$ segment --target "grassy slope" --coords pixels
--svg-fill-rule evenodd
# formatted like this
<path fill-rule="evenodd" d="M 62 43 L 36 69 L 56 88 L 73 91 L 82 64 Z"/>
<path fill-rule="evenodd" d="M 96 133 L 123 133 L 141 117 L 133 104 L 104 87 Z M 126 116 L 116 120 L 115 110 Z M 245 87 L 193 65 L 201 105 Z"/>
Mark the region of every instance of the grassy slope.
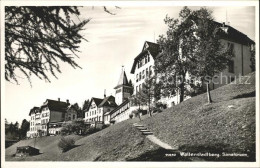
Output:
<path fill-rule="evenodd" d="M 57 146 L 57 144 L 60 138 L 59 136 L 51 137 L 44 137 L 37 139 L 36 148 L 39 148 L 42 154 L 35 156 L 21 159 L 10 157 L 10 155 L 14 154 L 17 146 L 29 145 L 33 146 L 33 140 L 24 140 L 6 149 L 6 160 L 27 160 L 25 161 L 34 160 L 46 160 L 50 161 L 61 160 L 69 160 L 74 161 L 79 160 L 90 161 L 107 160 L 112 161 L 129 160 L 135 158 L 144 153 L 150 150 L 156 150 L 160 148 L 157 145 L 153 144 L 148 140 L 137 130 L 133 127 L 132 123 L 137 121 L 137 119 L 133 119 L 115 125 L 107 128 L 101 131 L 86 137 L 74 136 L 76 140 L 76 147 L 64 153 L 61 153 Z"/>
<path fill-rule="evenodd" d="M 47 136 L 49 137 L 44 137 L 38 138 L 36 139 L 35 148 L 36 148 L 40 149 L 40 153 L 42 154 L 35 156 L 31 157 L 27 157 L 26 160 L 54 160 L 60 153 L 60 149 L 59 151 L 57 143 L 58 144 L 60 137 L 61 136 Z M 33 147 L 35 139 L 29 139 L 27 140 L 22 140 L 6 149 L 5 154 L 6 156 L 6 160 L 25 160 L 24 158 L 14 158 L 10 156 L 16 152 L 16 148 L 19 146 L 26 146 L 28 145 Z M 73 136 L 74 139 L 77 140 L 81 138 L 83 138 L 79 136 Z"/>
<path fill-rule="evenodd" d="M 255 99 L 254 95 L 255 91 L 255 87 L 254 74 L 251 74 L 250 85 L 238 84 L 230 84 L 212 91 L 211 94 L 214 102 L 211 104 L 206 104 L 207 100 L 207 95 L 205 94 L 200 95 L 188 100 L 165 111 L 151 118 L 147 119 L 141 122 L 152 130 L 157 137 L 173 146 L 178 146 L 183 151 L 194 151 L 201 152 L 205 151 L 212 152 L 220 152 L 224 151 L 228 152 L 249 153 L 253 154 L 255 146 Z M 233 105 L 233 108 L 229 108 L 228 105 Z"/>
<path fill-rule="evenodd" d="M 251 85 L 226 85 L 211 92 L 214 103 L 207 105 L 207 99 L 206 94 L 199 95 L 150 118 L 145 119 L 141 122 L 154 132 L 157 137 L 173 146 L 178 146 L 183 151 L 198 151 L 203 152 L 203 150 L 210 152 L 225 151 L 232 152 L 249 152 L 254 151 L 255 139 L 255 98 L 251 96 L 255 91 L 254 73 L 252 74 Z M 36 146 L 43 154 L 18 160 L 79 160 L 90 161 L 94 160 L 98 161 L 105 160 L 109 161 L 132 160 L 155 160 L 161 157 L 163 152 L 158 146 L 153 144 L 149 141 L 136 129 L 131 124 L 139 121 L 135 118 L 109 127 L 101 131 L 86 137 L 74 136 L 77 147 L 70 150 L 65 153 L 61 153 L 57 146 L 58 141 L 60 137 L 43 137 L 37 140 Z M 17 146 L 34 145 L 33 139 L 21 141 L 6 149 L 6 160 L 17 160 L 17 159 L 9 156 L 14 154 Z M 235 108 L 228 108 L 229 105 L 233 105 Z"/>

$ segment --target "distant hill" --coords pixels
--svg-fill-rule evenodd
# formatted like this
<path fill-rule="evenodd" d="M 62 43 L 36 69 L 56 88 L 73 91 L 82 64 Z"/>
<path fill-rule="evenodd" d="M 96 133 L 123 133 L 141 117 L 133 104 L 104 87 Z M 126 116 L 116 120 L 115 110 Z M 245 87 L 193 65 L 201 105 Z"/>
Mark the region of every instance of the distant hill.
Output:
<path fill-rule="evenodd" d="M 250 80 L 251 84 L 230 84 L 211 91 L 213 102 L 212 104 L 207 104 L 207 94 L 201 94 L 151 117 L 144 116 L 141 123 L 149 128 L 154 134 L 158 138 L 172 146 L 178 146 L 180 151 L 199 152 L 207 152 L 220 153 L 224 152 L 231 153 L 246 153 L 250 157 L 242 157 L 202 158 L 205 160 L 244 160 L 251 161 L 255 159 L 255 73 L 251 73 Z M 35 147 L 40 149 L 41 154 L 36 156 L 24 158 L 15 158 L 10 156 L 16 152 L 16 147 L 28 145 L 34 146 L 34 139 L 22 140 L 6 149 L 6 160 L 40 160 L 53 161 L 57 160 L 84 161 L 114 161 L 137 160 L 168 160 L 163 157 L 165 151 L 151 142 L 135 128 L 132 124 L 140 121 L 135 118 L 111 126 L 101 131 L 86 137 L 72 135 L 76 141 L 76 147 L 62 154 L 57 146 L 60 136 L 48 137 L 44 137 L 36 139 Z M 241 82 L 245 82 L 245 77 Z"/>

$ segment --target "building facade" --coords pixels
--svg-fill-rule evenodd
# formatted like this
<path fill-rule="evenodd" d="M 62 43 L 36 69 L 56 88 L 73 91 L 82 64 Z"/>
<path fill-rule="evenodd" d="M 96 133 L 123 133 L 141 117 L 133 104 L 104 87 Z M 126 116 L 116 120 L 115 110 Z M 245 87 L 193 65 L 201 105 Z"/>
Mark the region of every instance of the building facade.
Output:
<path fill-rule="evenodd" d="M 90 124 L 94 125 L 94 122 L 104 123 L 105 119 L 105 113 L 112 111 L 117 105 L 115 102 L 115 98 L 114 96 L 110 96 L 106 97 L 106 95 L 104 95 L 104 99 L 96 98 L 93 97 L 90 102 L 90 103 L 89 107 L 85 110 L 85 122 L 92 123 Z"/>
<path fill-rule="evenodd" d="M 234 80 L 240 76 L 246 75 L 252 71 L 250 67 L 251 63 L 250 58 L 251 60 L 251 49 L 254 44 L 254 42 L 244 34 L 235 29 L 231 26 L 214 22 L 218 27 L 218 32 L 221 38 L 221 42 L 226 48 L 233 56 L 233 57 L 228 66 L 225 70 L 215 76 L 212 83 L 210 85 L 211 89 L 217 88 L 227 84 Z M 155 75 L 153 68 L 156 60 L 160 53 L 159 49 L 159 45 L 151 42 L 145 41 L 144 45 L 140 54 L 134 58 L 134 62 L 132 66 L 131 73 L 134 74 L 134 95 L 142 88 L 142 84 L 144 83 L 145 79 Z M 159 101 L 165 104 L 169 107 L 174 105 L 180 103 L 180 99 L 177 91 L 177 94 L 172 96 L 166 97 L 162 97 Z M 189 73 L 186 73 L 186 80 L 191 80 Z M 185 100 L 191 97 L 187 96 L 183 99 Z"/>
<path fill-rule="evenodd" d="M 72 105 L 71 106 L 68 100 L 65 102 L 59 100 L 61 99 L 55 100 L 48 99 L 39 107 L 35 107 L 31 109 L 29 114 L 30 118 L 30 128 L 28 132 L 27 133 L 27 137 L 31 137 L 44 136 L 55 133 L 56 133 L 58 129 L 60 132 L 61 126 L 59 123 L 64 122 L 75 120 L 77 119 L 77 112 L 76 108 Z M 50 129 L 50 124 L 52 127 L 51 131 Z"/>

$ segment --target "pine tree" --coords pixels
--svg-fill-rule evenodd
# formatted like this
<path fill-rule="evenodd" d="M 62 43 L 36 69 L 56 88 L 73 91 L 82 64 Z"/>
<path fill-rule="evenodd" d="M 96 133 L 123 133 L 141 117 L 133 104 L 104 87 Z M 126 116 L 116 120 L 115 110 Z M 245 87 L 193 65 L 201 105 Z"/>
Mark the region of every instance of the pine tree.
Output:
<path fill-rule="evenodd" d="M 18 74 L 22 74 L 26 76 L 29 81 L 33 74 L 39 78 L 50 82 L 48 75 L 50 74 L 56 77 L 56 72 L 61 72 L 59 64 L 61 61 L 69 64 L 74 68 L 81 68 L 74 60 L 77 55 L 79 45 L 84 38 L 80 33 L 83 28 L 89 21 L 89 19 L 81 20 L 77 19 L 73 19 L 80 15 L 80 13 L 77 7 L 53 6 L 40 7 L 30 6 L 6 6 L 5 11 L 5 79 L 10 82 L 14 81 L 18 83 Z"/>

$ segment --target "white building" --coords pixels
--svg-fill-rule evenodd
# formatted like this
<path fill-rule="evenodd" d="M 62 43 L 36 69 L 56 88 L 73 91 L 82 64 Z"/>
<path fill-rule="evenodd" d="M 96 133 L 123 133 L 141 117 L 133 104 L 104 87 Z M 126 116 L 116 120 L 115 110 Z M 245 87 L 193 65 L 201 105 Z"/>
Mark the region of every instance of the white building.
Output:
<path fill-rule="evenodd" d="M 138 56 L 135 57 L 134 62 L 132 66 L 131 73 L 134 74 L 135 79 L 134 82 L 134 94 L 139 91 L 142 87 L 143 82 L 144 84 L 145 79 L 154 75 L 154 63 L 155 59 L 159 52 L 159 45 L 151 42 L 146 41 L 144 44 L 144 45 L 141 52 Z"/>
<path fill-rule="evenodd" d="M 68 100 L 66 102 L 60 101 L 60 99 L 57 100 L 59 101 L 47 99 L 40 107 L 35 107 L 31 109 L 29 114 L 30 118 L 30 128 L 28 132 L 27 133 L 27 137 L 44 136 L 45 136 L 49 134 L 56 134 L 58 128 L 59 131 L 61 128 L 60 124 L 56 124 L 62 122 L 71 121 L 77 119 L 77 113 L 76 108 L 71 105 L 70 104 Z"/>
<path fill-rule="evenodd" d="M 94 122 L 104 123 L 104 121 L 108 120 L 104 114 L 111 111 L 118 106 L 117 105 L 115 102 L 115 97 L 113 96 L 107 96 L 109 97 L 104 96 L 104 99 L 94 98 L 94 97 L 91 99 L 89 107 L 86 109 L 85 114 L 85 122 L 93 123 L 94 126 Z M 109 124 L 110 119 L 109 121 L 105 124 Z"/>

